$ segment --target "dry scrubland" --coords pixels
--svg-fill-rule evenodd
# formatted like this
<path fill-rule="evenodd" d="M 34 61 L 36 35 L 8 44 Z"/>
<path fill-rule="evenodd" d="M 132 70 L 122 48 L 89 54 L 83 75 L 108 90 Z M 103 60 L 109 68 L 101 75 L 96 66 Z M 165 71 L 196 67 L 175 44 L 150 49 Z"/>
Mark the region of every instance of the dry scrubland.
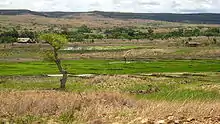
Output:
<path fill-rule="evenodd" d="M 119 40 L 112 39 L 94 40 L 94 42 L 71 43 L 65 46 L 65 48 L 72 47 L 86 48 L 82 50 L 70 51 L 61 50 L 59 54 L 67 65 L 66 67 L 71 66 L 70 72 L 72 75 L 84 72 L 88 73 L 91 72 L 97 74 L 91 77 L 69 77 L 66 91 L 61 91 L 56 89 L 59 85 L 59 77 L 46 77 L 47 72 L 57 72 L 54 68 L 54 64 L 46 62 L 44 53 L 51 48 L 47 45 L 43 44 L 0 44 L 0 66 L 3 70 L 0 69 L 0 123 L 8 123 L 29 124 L 46 123 L 53 124 L 60 123 L 68 124 L 73 123 L 77 124 L 81 123 L 96 124 L 162 124 L 167 123 L 174 124 L 219 124 L 220 122 L 220 76 L 218 63 L 220 58 L 220 37 L 192 37 L 192 41 L 200 43 L 199 47 L 187 47 L 185 43 L 189 37 L 181 38 L 162 40 Z M 0 26 L 4 27 L 17 26 L 23 28 L 33 29 L 39 31 L 56 26 L 58 29 L 63 26 L 69 28 L 79 27 L 84 24 L 94 28 L 111 28 L 117 26 L 125 27 L 130 26 L 137 28 L 155 27 L 155 32 L 166 32 L 179 27 L 194 27 L 198 26 L 211 27 L 219 27 L 219 25 L 206 25 L 186 24 L 163 22 L 147 20 L 124 20 L 114 19 L 84 15 L 70 19 L 47 18 L 30 15 L 19 15 L 17 16 L 0 16 Z M 124 61 L 124 57 L 128 60 L 126 64 Z M 216 38 L 216 43 L 213 42 L 213 38 Z M 133 72 L 144 71 L 141 73 L 135 73 Z M 107 70 L 104 74 L 102 70 Z M 93 49 L 88 50 L 88 47 Z M 181 71 L 186 69 L 186 72 Z"/>
<path fill-rule="evenodd" d="M 106 18 L 99 16 L 92 16 L 85 14 L 79 16 L 68 18 L 50 18 L 33 15 L 20 15 L 12 16 L 4 15 L 0 15 L 0 26 L 5 27 L 14 27 L 19 26 L 17 27 L 24 28 L 39 31 L 53 27 L 61 27 L 63 26 L 69 28 L 79 27 L 81 25 L 88 25 L 89 27 L 96 28 L 104 28 L 123 27 L 131 27 L 131 26 L 139 28 L 156 27 L 155 32 L 166 32 L 172 30 L 173 28 L 184 27 L 193 27 L 200 26 L 202 25 L 192 24 L 187 24 L 166 22 L 150 20 L 132 19 L 128 19 L 122 20 L 118 19 Z M 211 25 L 203 25 L 201 26 L 208 27 L 219 27 L 219 25 L 214 25 L 209 24 Z"/>
<path fill-rule="evenodd" d="M 8 119 L 2 119 L 2 121 L 8 122 L 12 118 L 19 123 L 87 123 L 95 124 L 110 123 L 120 124 L 121 123 L 137 124 L 150 123 L 157 122 L 163 120 L 166 122 L 172 123 L 176 122 L 177 123 L 192 123 L 199 124 L 203 123 L 210 124 L 218 124 L 220 120 L 220 103 L 216 101 L 217 102 L 203 102 L 199 101 L 183 102 L 150 101 L 148 100 L 136 100 L 116 92 L 108 92 L 78 93 L 63 92 L 53 91 L 14 91 L 10 92 L 0 92 L 0 105 L 1 109 L 0 114 L 1 117 L 8 117 Z"/>
<path fill-rule="evenodd" d="M 133 26 L 137 26 L 141 24 L 150 24 L 155 22 L 156 21 L 146 20 L 123 20 L 107 18 L 99 17 L 96 18 L 96 17 L 85 15 L 77 17 L 75 17 L 71 19 L 66 19 L 52 18 L 40 17 L 42 16 L 27 15 L 7 16 L 0 15 L 0 22 L 5 25 L 1 25 L 4 26 L 15 26 L 19 25 L 22 27 L 30 28 L 35 30 L 37 29 L 38 30 L 47 29 L 48 27 L 59 26 L 65 26 L 69 28 L 72 27 L 79 27 L 79 26 L 84 24 L 90 26 L 88 27 L 98 28 L 96 27 L 107 28 L 113 27 L 115 26 L 120 27 Z"/>

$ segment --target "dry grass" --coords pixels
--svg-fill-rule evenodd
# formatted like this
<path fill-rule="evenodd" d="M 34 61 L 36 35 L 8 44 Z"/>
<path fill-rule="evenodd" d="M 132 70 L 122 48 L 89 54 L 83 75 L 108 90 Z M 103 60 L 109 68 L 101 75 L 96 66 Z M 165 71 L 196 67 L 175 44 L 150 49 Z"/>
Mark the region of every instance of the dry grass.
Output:
<path fill-rule="evenodd" d="M 65 56 L 68 58 L 96 58 L 115 59 L 123 59 L 126 53 L 127 60 L 128 59 L 132 59 L 149 58 L 159 58 L 163 56 L 164 57 L 169 56 L 170 52 L 171 53 L 176 51 L 171 49 L 166 48 L 158 49 L 149 49 L 145 48 L 147 49 L 134 49 L 127 51 L 121 51 L 105 52 L 95 52 L 91 53 L 75 54 L 66 54 Z"/>
<path fill-rule="evenodd" d="M 144 77 L 137 78 L 139 77 L 137 76 L 121 75 L 117 75 L 109 76 L 111 75 L 103 76 L 99 75 L 101 76 L 97 76 L 91 79 L 85 80 L 86 83 L 90 85 L 96 86 L 99 89 L 104 89 L 105 91 L 109 90 L 107 91 L 119 91 L 124 89 L 128 87 L 131 87 L 137 84 L 147 84 L 149 83 L 150 85 L 150 82 L 152 79 Z"/>
<path fill-rule="evenodd" d="M 23 28 L 28 28 L 39 31 L 43 29 L 47 29 L 49 27 L 59 26 L 74 27 L 79 27 L 79 26 L 84 24 L 90 26 L 88 27 L 99 28 L 97 27 L 104 28 L 111 28 L 116 26 L 119 27 L 123 27 L 134 26 L 140 28 L 156 27 L 155 33 L 156 32 L 166 32 L 170 30 L 168 28 L 187 27 L 194 27 L 198 26 L 211 27 L 219 27 L 219 25 L 215 25 L 193 24 L 187 24 L 181 23 L 167 22 L 142 19 L 128 19 L 126 20 L 109 18 L 105 18 L 101 16 L 93 16 L 86 14 L 81 14 L 81 15 L 68 18 L 50 18 L 39 16 L 34 15 L 30 15 L 26 14 L 28 15 L 20 15 L 14 16 L 4 15 L 0 15 L 0 21 L 3 27 L 4 26 L 9 26 L 7 27 L 14 26 L 20 26 Z"/>
<path fill-rule="evenodd" d="M 32 115 L 37 116 L 43 118 L 47 118 L 43 120 L 47 122 L 52 119 L 54 122 L 63 123 L 70 123 L 69 121 L 73 121 L 71 123 L 111 123 L 115 122 L 124 123 L 141 123 L 141 120 L 148 119 L 154 120 L 167 119 L 167 117 L 172 115 L 175 120 L 187 121 L 187 119 L 191 118 L 196 121 L 192 122 L 193 123 L 211 123 L 216 123 L 220 121 L 220 103 L 216 101 L 217 102 L 186 102 L 177 102 L 153 101 L 148 101 L 136 100 L 128 97 L 119 93 L 105 92 L 81 93 L 83 94 L 71 93 L 67 92 L 49 91 L 21 91 L 19 92 L 0 92 L 0 116 L 3 120 L 3 118 L 15 120 L 22 117 L 26 115 Z"/>
<path fill-rule="evenodd" d="M 36 29 L 34 28 L 40 29 L 44 29 L 49 26 L 52 25 L 62 26 L 60 25 L 71 27 L 79 27 L 79 26 L 84 24 L 94 28 L 100 27 L 103 28 L 110 28 L 115 26 L 119 27 L 126 26 L 124 27 L 131 26 L 136 26 L 150 23 L 157 23 L 157 21 L 146 20 L 134 19 L 126 20 L 107 18 L 95 16 L 84 15 L 76 16 L 72 18 L 69 19 L 65 18 L 50 18 L 32 15 L 25 15 L 9 16 L 1 15 L 0 18 L 0 22 L 1 22 L 6 25 L 15 25 L 13 26 L 19 25 L 23 27 L 26 27 L 31 26 L 35 31 Z"/>

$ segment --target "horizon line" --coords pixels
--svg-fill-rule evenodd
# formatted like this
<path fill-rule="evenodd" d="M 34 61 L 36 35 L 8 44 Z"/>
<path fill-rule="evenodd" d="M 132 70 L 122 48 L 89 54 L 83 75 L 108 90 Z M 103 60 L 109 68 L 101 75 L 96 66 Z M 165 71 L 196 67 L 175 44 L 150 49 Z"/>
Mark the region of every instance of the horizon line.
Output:
<path fill-rule="evenodd" d="M 38 12 L 56 12 L 71 13 L 81 13 L 96 12 L 103 12 L 118 13 L 127 13 L 142 14 L 149 14 L 147 13 L 152 14 L 220 14 L 220 12 L 164 12 L 166 13 L 160 12 L 134 12 L 118 11 L 105 11 L 99 10 L 83 11 L 64 11 L 60 10 L 54 11 L 55 10 L 51 11 L 39 11 L 28 9 L 0 9 L 0 11 L 12 11 L 10 10 L 15 11 L 23 11 L 21 10 L 25 11 Z"/>

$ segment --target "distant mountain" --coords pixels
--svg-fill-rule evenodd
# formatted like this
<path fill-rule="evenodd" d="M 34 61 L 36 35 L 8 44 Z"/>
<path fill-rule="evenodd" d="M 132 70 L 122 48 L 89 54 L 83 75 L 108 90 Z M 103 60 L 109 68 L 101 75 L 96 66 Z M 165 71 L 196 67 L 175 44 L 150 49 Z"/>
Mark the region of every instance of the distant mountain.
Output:
<path fill-rule="evenodd" d="M 28 14 L 35 15 L 44 16 L 48 16 L 46 15 L 45 14 L 41 12 L 37 12 L 28 10 L 0 10 L 0 15 L 24 15 Z"/>
<path fill-rule="evenodd" d="M 79 15 L 88 13 L 93 16 L 101 16 L 107 18 L 127 19 L 144 19 L 161 21 L 176 22 L 192 23 L 203 24 L 220 24 L 220 14 L 211 13 L 207 13 L 189 14 L 184 14 L 164 13 L 131 13 L 111 12 L 94 11 L 90 12 L 39 12 L 27 10 L 0 10 L 0 15 L 22 15 L 29 14 L 47 17 L 56 18 L 63 18 L 70 17 L 74 18 L 74 16 L 81 16 Z"/>
<path fill-rule="evenodd" d="M 96 13 L 105 17 L 113 18 L 128 19 L 146 19 L 162 21 L 175 22 L 195 23 L 204 24 L 220 24 L 220 14 L 208 13 L 189 14 L 183 14 L 165 13 L 127 13 L 109 12 L 96 12 Z"/>
<path fill-rule="evenodd" d="M 47 17 L 58 18 L 63 18 L 70 15 L 73 16 L 78 16 L 82 13 L 88 13 L 86 12 L 58 12 L 60 11 L 54 12 L 40 12 L 28 10 L 1 10 L 0 8 L 0 15 L 24 15 L 29 14 L 34 15 Z"/>

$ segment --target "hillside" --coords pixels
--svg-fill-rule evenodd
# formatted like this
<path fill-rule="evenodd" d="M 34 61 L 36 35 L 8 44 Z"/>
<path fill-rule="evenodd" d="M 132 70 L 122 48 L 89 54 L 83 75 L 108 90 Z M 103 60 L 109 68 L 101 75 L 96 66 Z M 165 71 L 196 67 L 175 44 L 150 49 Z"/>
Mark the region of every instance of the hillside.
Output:
<path fill-rule="evenodd" d="M 0 15 L 23 15 L 28 14 L 42 16 L 46 17 L 59 18 L 73 18 L 78 16 L 81 14 L 89 14 L 93 16 L 101 16 L 107 18 L 126 19 L 140 19 L 155 20 L 159 21 L 178 22 L 190 23 L 203 24 L 220 24 L 220 14 L 209 13 L 189 14 L 184 14 L 164 13 L 130 13 L 110 12 L 103 12 L 99 11 L 85 12 L 39 12 L 27 10 L 0 10 Z"/>
<path fill-rule="evenodd" d="M 220 24 L 220 14 L 207 13 L 191 14 L 183 14 L 165 13 L 126 13 L 108 12 L 95 12 L 105 17 L 115 18 L 128 19 L 147 19 L 160 21 L 177 22 L 193 23 L 202 24 Z"/>

